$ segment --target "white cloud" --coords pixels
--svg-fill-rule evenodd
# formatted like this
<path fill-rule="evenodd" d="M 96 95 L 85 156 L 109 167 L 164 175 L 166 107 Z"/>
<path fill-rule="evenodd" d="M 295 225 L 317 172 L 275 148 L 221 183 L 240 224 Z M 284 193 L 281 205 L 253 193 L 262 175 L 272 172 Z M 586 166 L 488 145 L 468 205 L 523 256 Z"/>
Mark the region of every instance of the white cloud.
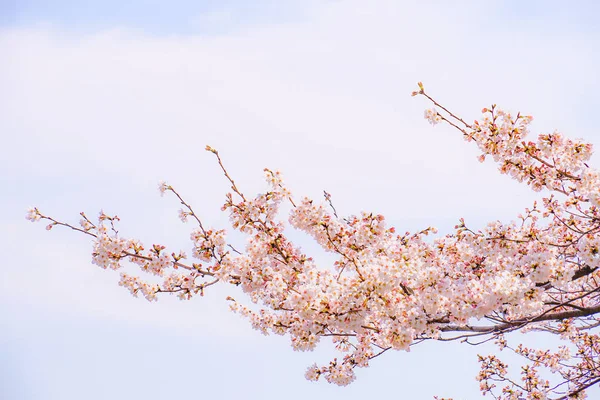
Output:
<path fill-rule="evenodd" d="M 339 209 L 348 214 L 368 209 L 386 214 L 401 230 L 431 224 L 447 227 L 463 215 L 477 223 L 514 216 L 535 197 L 527 189 L 497 174 L 494 166 L 477 164 L 474 149 L 462 141 L 459 133 L 443 127 L 432 129 L 422 118 L 425 102 L 409 97 L 418 80 L 423 80 L 430 92 L 468 119 L 478 117 L 478 110 L 492 102 L 536 115 L 536 128 L 570 130 L 569 134 L 598 142 L 592 116 L 572 104 L 580 98 L 592 101 L 588 93 L 599 87 L 595 73 L 600 65 L 594 48 L 598 38 L 560 31 L 555 25 L 529 30 L 506 21 L 486 19 L 491 7 L 477 3 L 420 3 L 347 1 L 316 4 L 306 21 L 253 27 L 247 31 L 225 35 L 160 37 L 118 30 L 75 37 L 52 29 L 13 29 L 0 33 L 0 52 L 8 62 L 0 64 L 0 131 L 4 132 L 0 161 L 4 180 L 11 185 L 3 212 L 3 236 L 12 238 L 10 265 L 21 265 L 2 272 L 7 298 L 20 296 L 20 282 L 27 281 L 27 300 L 58 309 L 74 307 L 84 312 L 119 318 L 153 320 L 153 314 L 144 307 L 122 302 L 112 280 L 86 264 L 85 251 L 68 252 L 72 238 L 64 234 L 31 233 L 40 226 L 15 227 L 25 206 L 35 203 L 56 217 L 74 216 L 82 209 L 94 211 L 102 207 L 126 216 L 126 229 L 154 242 L 173 241 L 176 247 L 186 244 L 184 229 L 175 224 L 177 203 L 156 197 L 155 183 L 167 178 L 189 197 L 209 223 L 224 223 L 227 218 L 216 215 L 227 186 L 212 157 L 203 150 L 206 143 L 218 148 L 242 187 L 252 192 L 262 189 L 262 167 L 280 168 L 297 194 L 319 197 L 323 188 L 331 192 Z M 190 307 L 176 316 L 175 326 L 194 317 L 194 311 Z M 170 303 L 157 313 L 171 314 L 180 305 Z M 230 18 L 224 14 L 204 17 L 212 22 Z M 210 318 L 234 323 L 216 312 Z"/>

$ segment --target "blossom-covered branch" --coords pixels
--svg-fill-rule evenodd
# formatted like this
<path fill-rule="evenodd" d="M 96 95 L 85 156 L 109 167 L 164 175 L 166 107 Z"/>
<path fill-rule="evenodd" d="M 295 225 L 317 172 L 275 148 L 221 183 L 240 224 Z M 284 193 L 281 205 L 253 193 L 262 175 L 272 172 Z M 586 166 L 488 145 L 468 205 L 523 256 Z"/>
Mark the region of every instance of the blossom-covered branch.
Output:
<path fill-rule="evenodd" d="M 161 193 L 171 192 L 183 206 L 179 214 L 183 222 L 193 218 L 198 227 L 191 232 L 193 262 L 188 264 L 185 252 L 168 252 L 162 244 L 146 247 L 134 239 L 123 238 L 115 227 L 119 219 L 101 213 L 96 225 L 83 214 L 79 227 L 52 219 L 34 208 L 27 217 L 31 220 L 46 220 L 50 227 L 62 225 L 93 237 L 92 262 L 105 269 L 122 269 L 124 260 L 133 263 L 144 272 L 162 278 L 162 283 L 150 283 L 124 273 L 119 284 L 154 301 L 161 292 L 176 293 L 182 299 L 190 299 L 216 283 L 237 285 L 256 306 L 229 298 L 231 308 L 249 319 L 253 327 L 266 334 L 289 335 L 294 350 L 312 350 L 324 337 L 332 341 L 340 355 L 325 366 L 311 365 L 305 376 L 314 381 L 321 377 L 340 386 L 354 381 L 356 367 L 367 367 L 373 359 L 391 350 L 406 350 L 426 340 L 496 341 L 501 348 L 513 351 L 526 361 L 519 379 L 509 374 L 507 366 L 495 356 L 480 356 L 482 369 L 478 377 L 483 392 L 501 399 L 584 398 L 586 389 L 600 380 L 599 342 L 600 282 L 598 254 L 600 250 L 600 174 L 588 166 L 593 146 L 581 141 L 567 139 L 558 133 L 540 135 L 535 142 L 527 138 L 532 117 L 519 114 L 514 116 L 493 106 L 483 109 L 483 118 L 470 124 L 433 99 L 420 83 L 413 95 L 422 95 L 435 106 L 424 114 L 431 123 L 447 122 L 481 150 L 480 162 L 490 158 L 499 165 L 500 172 L 547 194 L 540 204 L 535 203 L 511 223 L 491 222 L 482 230 L 474 231 L 461 219 L 454 231 L 430 241 L 428 236 L 437 232 L 432 228 L 402 235 L 386 225 L 384 216 L 366 212 L 341 218 L 326 191 L 324 203 L 307 198 L 295 199 L 278 172 L 265 169 L 268 190 L 251 198 L 240 190 L 215 149 L 208 147 L 231 186 L 222 209 L 229 214 L 232 228 L 248 235 L 245 250 L 237 251 L 228 243 L 225 230 L 208 228 L 178 192 L 165 182 L 159 185 Z M 512 331 L 542 331 L 560 336 L 568 344 L 555 351 L 510 347 L 505 336 Z M 284 233 L 288 225 L 306 233 L 326 251 L 338 257 L 332 266 L 319 265 Z M 284 200 L 292 205 L 287 221 L 279 218 L 279 209 Z M 556 382 L 540 379 L 542 368 L 550 371 Z"/>

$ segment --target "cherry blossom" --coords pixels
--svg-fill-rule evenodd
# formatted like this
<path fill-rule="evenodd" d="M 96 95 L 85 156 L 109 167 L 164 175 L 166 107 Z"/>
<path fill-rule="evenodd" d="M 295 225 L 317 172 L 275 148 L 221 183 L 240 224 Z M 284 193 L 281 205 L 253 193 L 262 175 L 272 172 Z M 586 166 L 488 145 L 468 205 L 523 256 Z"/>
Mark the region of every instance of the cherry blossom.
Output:
<path fill-rule="evenodd" d="M 81 213 L 80 227 L 60 222 L 33 208 L 26 213 L 29 221 L 47 220 L 50 228 L 59 224 L 92 237 L 92 263 L 104 269 L 123 270 L 125 261 L 137 267 L 154 282 L 122 271 L 119 284 L 134 294 L 155 302 L 161 293 L 173 294 L 188 301 L 218 282 L 239 287 L 241 300 L 228 297 L 230 308 L 263 334 L 288 335 L 294 351 L 311 351 L 328 339 L 340 354 L 326 366 L 311 365 L 304 376 L 310 380 L 323 379 L 343 387 L 356 379 L 356 369 L 370 366 L 372 360 L 390 350 L 409 351 L 424 340 L 463 341 L 475 344 L 494 339 L 499 349 L 519 355 L 526 363 L 516 372 L 497 355 L 479 355 L 481 370 L 477 378 L 482 392 L 498 399 L 542 399 L 585 398 L 586 389 L 600 382 L 600 285 L 600 172 L 589 167 L 592 144 L 566 138 L 556 131 L 530 139 L 531 116 L 507 113 L 494 105 L 484 108 L 480 119 L 470 124 L 431 98 L 421 83 L 413 96 L 423 96 L 436 107 L 425 111 L 425 118 L 434 125 L 441 122 L 451 125 L 481 150 L 479 161 L 490 160 L 497 164 L 500 172 L 545 194 L 543 200 L 528 207 L 512 222 L 493 221 L 481 230 L 473 231 L 462 218 L 451 233 L 429 239 L 438 232 L 431 227 L 412 233 L 399 234 L 382 216 L 368 212 L 339 217 L 329 193 L 325 192 L 324 201 L 294 197 L 278 171 L 264 169 L 267 191 L 250 198 L 240 191 L 224 165 L 218 151 L 207 145 L 206 150 L 214 155 L 233 192 L 226 194 L 222 210 L 228 213 L 232 228 L 248 236 L 245 248 L 240 251 L 230 245 L 225 229 L 208 227 L 173 187 L 161 181 L 158 191 L 174 195 L 184 207 L 178 212 L 182 222 L 192 221 L 197 225 L 191 232 L 191 263 L 183 251 L 173 251 L 160 244 L 146 245 L 121 235 L 115 227 L 120 218 L 101 213 L 95 223 Z M 565 343 L 555 349 L 535 349 L 510 343 L 508 338 L 513 331 L 540 331 L 560 337 Z M 320 265 L 285 235 L 288 226 L 306 233 L 323 249 L 337 257 L 333 265 Z M 280 207 L 286 202 L 292 207 L 287 219 L 280 218 Z"/>

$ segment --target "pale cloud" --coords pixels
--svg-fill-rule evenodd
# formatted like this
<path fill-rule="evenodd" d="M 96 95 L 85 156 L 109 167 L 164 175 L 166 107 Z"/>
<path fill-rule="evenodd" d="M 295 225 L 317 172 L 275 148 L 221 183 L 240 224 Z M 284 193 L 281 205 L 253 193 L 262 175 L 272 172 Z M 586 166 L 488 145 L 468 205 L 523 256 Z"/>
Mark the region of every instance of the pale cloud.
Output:
<path fill-rule="evenodd" d="M 236 16 L 231 8 L 213 10 L 203 13 L 191 18 L 191 24 L 198 27 L 201 31 L 205 31 L 219 33 L 226 32 L 230 30 L 232 26 L 236 25 Z"/>
<path fill-rule="evenodd" d="M 27 180 L 44 178 L 52 194 L 54 181 L 73 182 L 88 198 L 76 194 L 59 208 L 75 212 L 87 205 L 125 212 L 146 204 L 157 179 L 169 179 L 207 211 L 206 217 L 211 220 L 227 187 L 210 155 L 202 150 L 206 143 L 220 149 L 232 171 L 249 191 L 261 190 L 262 167 L 280 168 L 297 194 L 319 195 L 326 188 L 344 212 L 353 213 L 366 209 L 383 212 L 399 224 L 405 219 L 456 221 L 462 215 L 480 220 L 511 217 L 530 202 L 534 194 L 496 173 L 493 165 L 478 165 L 475 150 L 461 141 L 460 134 L 442 126 L 431 129 L 421 116 L 427 104 L 408 95 L 422 79 L 433 94 L 469 119 L 478 116 L 477 110 L 493 101 L 507 107 L 533 113 L 545 130 L 570 124 L 582 117 L 570 104 L 589 80 L 598 62 L 591 50 L 594 42 L 580 35 L 545 40 L 536 32 L 476 31 L 469 23 L 487 11 L 480 5 L 467 11 L 441 5 L 398 6 L 395 2 L 368 3 L 330 2 L 315 7 L 309 20 L 292 24 L 259 26 L 252 31 L 227 35 L 156 37 L 116 29 L 77 37 L 51 30 L 11 30 L 3 33 L 0 44 L 11 61 L 0 67 L 5 94 L 0 99 L 6 116 L 0 123 L 8 135 L 1 154 L 5 169 L 28 185 L 40 184 Z M 29 202 L 43 203 L 48 197 L 31 189 Z M 127 194 L 110 193 L 111 185 L 126 186 Z M 509 45 L 518 40 L 520 50 L 513 55 Z M 89 195 L 106 199 L 103 205 L 89 199 Z M 587 135 L 592 130 L 578 124 Z"/>
<path fill-rule="evenodd" d="M 0 32 L 0 52 L 8 62 L 0 63 L 0 127 L 4 142 L 0 150 L 0 166 L 8 197 L 3 197 L 3 239 L 14 251 L 2 273 L 3 301 L 15 302 L 24 297 L 33 307 L 175 327 L 222 326 L 214 334 L 230 332 L 241 326 L 235 317 L 223 311 L 223 293 L 183 306 L 167 300 L 163 306 L 123 300 L 129 295 L 115 285 L 116 277 L 89 265 L 87 242 L 68 233 L 45 232 L 41 226 L 24 225 L 24 209 L 33 203 L 59 218 L 75 217 L 83 209 L 94 213 L 102 207 L 123 217 L 124 231 L 148 241 L 173 243 L 174 248 L 186 246 L 186 228 L 177 223 L 175 199 L 161 199 L 155 190 L 158 179 L 168 180 L 190 199 L 209 224 L 224 225 L 228 219 L 217 212 L 228 186 L 204 145 L 218 147 L 232 174 L 249 194 L 263 189 L 262 168 L 281 169 L 294 192 L 320 198 L 323 188 L 332 193 L 338 209 L 349 215 L 365 209 L 385 214 L 402 231 L 436 224 L 448 229 L 461 215 L 479 225 L 496 218 L 511 219 L 537 196 L 499 173 L 493 165 L 477 163 L 477 151 L 449 127 L 431 128 L 423 118 L 424 100 L 409 96 L 421 79 L 435 96 L 468 119 L 477 118 L 480 108 L 494 102 L 513 111 L 521 110 L 536 117 L 534 128 L 547 131 L 557 128 L 570 135 L 599 142 L 591 110 L 598 84 L 598 32 L 561 31 L 560 24 L 535 24 L 535 30 L 517 22 L 489 20 L 494 6 L 477 2 L 455 5 L 448 3 L 342 1 L 313 3 L 303 19 L 292 23 L 257 25 L 229 34 L 159 36 L 118 29 L 77 36 L 56 29 L 11 29 Z M 225 11 L 200 17 L 202 23 L 219 25 L 231 22 L 231 14 Z"/>

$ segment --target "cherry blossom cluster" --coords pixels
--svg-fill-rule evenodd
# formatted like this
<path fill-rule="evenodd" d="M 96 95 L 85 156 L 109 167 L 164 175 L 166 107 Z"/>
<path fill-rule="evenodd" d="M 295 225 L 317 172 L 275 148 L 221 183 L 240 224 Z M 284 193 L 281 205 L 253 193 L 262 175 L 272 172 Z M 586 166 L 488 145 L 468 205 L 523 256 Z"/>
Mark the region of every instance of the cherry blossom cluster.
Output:
<path fill-rule="evenodd" d="M 222 210 L 228 213 L 232 228 L 247 235 L 246 247 L 241 252 L 229 244 L 225 230 L 204 227 L 201 219 L 172 186 L 161 181 L 158 191 L 175 195 L 184 207 L 178 212 L 182 222 L 193 220 L 198 226 L 191 231 L 191 258 L 197 262 L 186 263 L 185 252 L 168 252 L 165 246 L 154 244 L 146 249 L 140 242 L 120 236 L 116 228 L 118 218 L 101 213 L 95 225 L 83 214 L 79 227 L 60 222 L 31 209 L 26 217 L 32 221 L 47 220 L 50 228 L 59 224 L 93 237 L 92 263 L 106 269 L 121 269 L 125 260 L 163 281 L 154 284 L 123 272 L 119 284 L 153 302 L 161 292 L 175 293 L 182 299 L 189 299 L 217 282 L 238 286 L 251 302 L 229 298 L 231 309 L 249 320 L 253 327 L 265 334 L 288 335 L 294 350 L 309 351 L 328 338 L 340 355 L 328 364 L 308 367 L 306 379 L 321 379 L 344 386 L 356 379 L 355 368 L 369 366 L 373 359 L 390 350 L 408 350 L 425 340 L 497 341 L 500 348 L 512 351 L 526 360 L 519 379 L 512 376 L 507 365 L 495 356 L 480 356 L 481 371 L 478 377 L 482 391 L 501 399 L 585 398 L 585 389 L 600 382 L 600 338 L 596 332 L 600 322 L 600 214 L 600 173 L 588 167 L 592 146 L 581 141 L 567 139 L 558 133 L 540 135 L 536 141 L 528 139 L 531 117 L 507 113 L 494 106 L 483 109 L 482 119 L 469 125 L 429 96 L 421 85 L 413 94 L 426 97 L 435 107 L 424 114 L 432 124 L 444 122 L 459 130 L 467 141 L 474 142 L 481 151 L 480 161 L 490 158 L 499 165 L 500 172 L 547 194 L 542 201 L 523 211 L 513 223 L 491 222 L 484 229 L 473 231 L 462 218 L 451 233 L 431 240 L 427 237 L 438 232 L 433 228 L 400 234 L 379 215 L 367 212 L 340 218 L 328 192 L 323 202 L 307 198 L 295 199 L 278 172 L 264 169 L 268 190 L 250 199 L 238 188 L 215 149 L 207 146 L 206 150 L 213 153 L 233 192 L 227 194 Z M 510 346 L 504 336 L 514 331 L 542 331 L 559 336 L 569 344 L 554 350 Z M 317 244 L 337 258 L 332 265 L 320 265 L 285 235 L 288 226 L 307 233 Z M 285 201 L 292 206 L 287 220 L 280 219 L 280 208 Z M 548 380 L 539 370 L 547 369 L 553 378 Z"/>

